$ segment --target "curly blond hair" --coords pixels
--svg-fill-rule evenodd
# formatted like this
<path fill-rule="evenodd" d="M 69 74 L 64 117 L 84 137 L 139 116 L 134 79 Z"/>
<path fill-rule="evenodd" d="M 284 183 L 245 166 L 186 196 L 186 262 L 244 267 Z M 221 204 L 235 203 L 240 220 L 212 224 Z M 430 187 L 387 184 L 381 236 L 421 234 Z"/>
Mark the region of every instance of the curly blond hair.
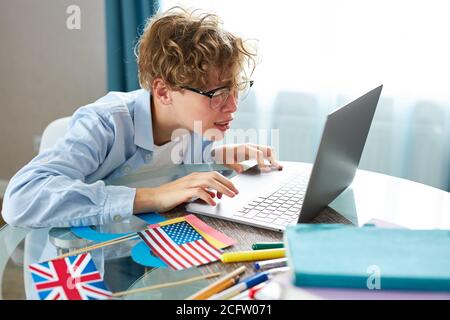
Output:
<path fill-rule="evenodd" d="M 149 19 L 137 45 L 137 53 L 139 72 L 139 81 L 142 88 L 150 90 L 154 79 L 162 78 L 171 89 L 178 90 L 185 85 L 202 89 L 206 89 L 211 78 L 211 73 L 216 69 L 219 73 L 219 78 L 232 86 L 236 86 L 243 81 L 248 80 L 254 71 L 256 64 L 256 47 L 249 44 L 241 38 L 223 29 L 221 20 L 217 15 L 209 13 L 203 13 L 199 10 L 187 10 L 179 7 L 175 7 L 163 13 L 158 13 Z"/>

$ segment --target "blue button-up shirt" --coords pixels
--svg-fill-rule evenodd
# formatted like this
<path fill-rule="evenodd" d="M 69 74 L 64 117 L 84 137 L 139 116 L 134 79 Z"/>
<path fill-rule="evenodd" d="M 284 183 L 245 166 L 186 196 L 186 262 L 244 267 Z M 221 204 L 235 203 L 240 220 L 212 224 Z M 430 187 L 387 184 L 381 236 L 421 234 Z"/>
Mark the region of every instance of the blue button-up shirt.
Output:
<path fill-rule="evenodd" d="M 71 119 L 67 133 L 54 147 L 38 155 L 12 178 L 6 190 L 2 213 L 5 221 L 14 226 L 29 227 L 61 227 L 104 224 L 129 218 L 132 214 L 136 189 L 123 186 L 108 185 L 105 181 L 123 176 L 138 169 L 152 160 L 153 136 L 149 91 L 138 90 L 129 93 L 111 92 L 94 103 L 78 109 Z M 183 163 L 194 163 L 211 162 L 210 151 L 211 141 L 205 141 L 193 132 Z"/>

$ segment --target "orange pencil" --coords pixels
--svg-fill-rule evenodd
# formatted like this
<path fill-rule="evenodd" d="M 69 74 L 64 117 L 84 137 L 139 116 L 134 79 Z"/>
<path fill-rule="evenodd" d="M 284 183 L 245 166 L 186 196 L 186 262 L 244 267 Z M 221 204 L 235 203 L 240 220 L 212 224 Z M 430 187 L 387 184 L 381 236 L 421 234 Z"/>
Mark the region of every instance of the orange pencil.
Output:
<path fill-rule="evenodd" d="M 206 299 L 215 294 L 222 291 L 227 288 L 230 287 L 236 283 L 235 278 L 244 272 L 245 272 L 246 268 L 245 266 L 241 266 L 227 275 L 221 278 L 215 282 L 191 296 L 186 299 L 189 300 L 199 300 Z"/>

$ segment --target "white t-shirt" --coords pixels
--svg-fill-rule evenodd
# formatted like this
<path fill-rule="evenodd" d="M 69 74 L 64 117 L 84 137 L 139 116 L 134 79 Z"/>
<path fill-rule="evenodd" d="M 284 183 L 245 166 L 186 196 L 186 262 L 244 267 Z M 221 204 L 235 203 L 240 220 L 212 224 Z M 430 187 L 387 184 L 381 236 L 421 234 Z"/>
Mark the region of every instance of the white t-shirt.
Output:
<path fill-rule="evenodd" d="M 141 167 L 136 173 L 150 172 L 165 171 L 170 168 L 180 165 L 183 161 L 184 155 L 186 152 L 187 142 L 190 136 L 189 135 L 185 135 L 179 137 L 172 141 L 160 146 L 154 145 L 152 160 L 147 164 Z"/>

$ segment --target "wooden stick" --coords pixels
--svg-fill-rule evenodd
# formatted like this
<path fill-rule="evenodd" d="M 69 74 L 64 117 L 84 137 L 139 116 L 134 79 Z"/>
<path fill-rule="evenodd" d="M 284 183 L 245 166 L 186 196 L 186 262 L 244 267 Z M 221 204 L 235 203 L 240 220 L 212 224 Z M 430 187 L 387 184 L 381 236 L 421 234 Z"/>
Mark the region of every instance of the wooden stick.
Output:
<path fill-rule="evenodd" d="M 139 236 L 138 235 L 134 233 L 128 235 L 117 238 L 103 242 L 90 246 L 78 249 L 59 256 L 54 259 L 59 259 L 74 255 L 91 251 L 108 246 L 116 244 L 137 238 Z"/>
<path fill-rule="evenodd" d="M 192 278 L 179 281 L 171 282 L 168 283 L 155 285 L 147 287 L 118 292 L 112 294 L 112 297 L 118 297 L 126 295 L 134 294 L 147 291 L 164 288 L 176 286 L 193 282 L 203 279 L 207 279 L 219 276 L 222 274 L 218 272 L 219 273 L 214 273 L 212 274 L 199 276 Z"/>
<path fill-rule="evenodd" d="M 206 299 L 214 294 L 219 292 L 224 289 L 224 283 L 229 283 L 229 280 L 234 278 L 238 276 L 242 273 L 245 272 L 246 268 L 245 266 L 241 266 L 225 276 L 203 289 L 187 298 L 186 300 L 199 300 Z"/>

